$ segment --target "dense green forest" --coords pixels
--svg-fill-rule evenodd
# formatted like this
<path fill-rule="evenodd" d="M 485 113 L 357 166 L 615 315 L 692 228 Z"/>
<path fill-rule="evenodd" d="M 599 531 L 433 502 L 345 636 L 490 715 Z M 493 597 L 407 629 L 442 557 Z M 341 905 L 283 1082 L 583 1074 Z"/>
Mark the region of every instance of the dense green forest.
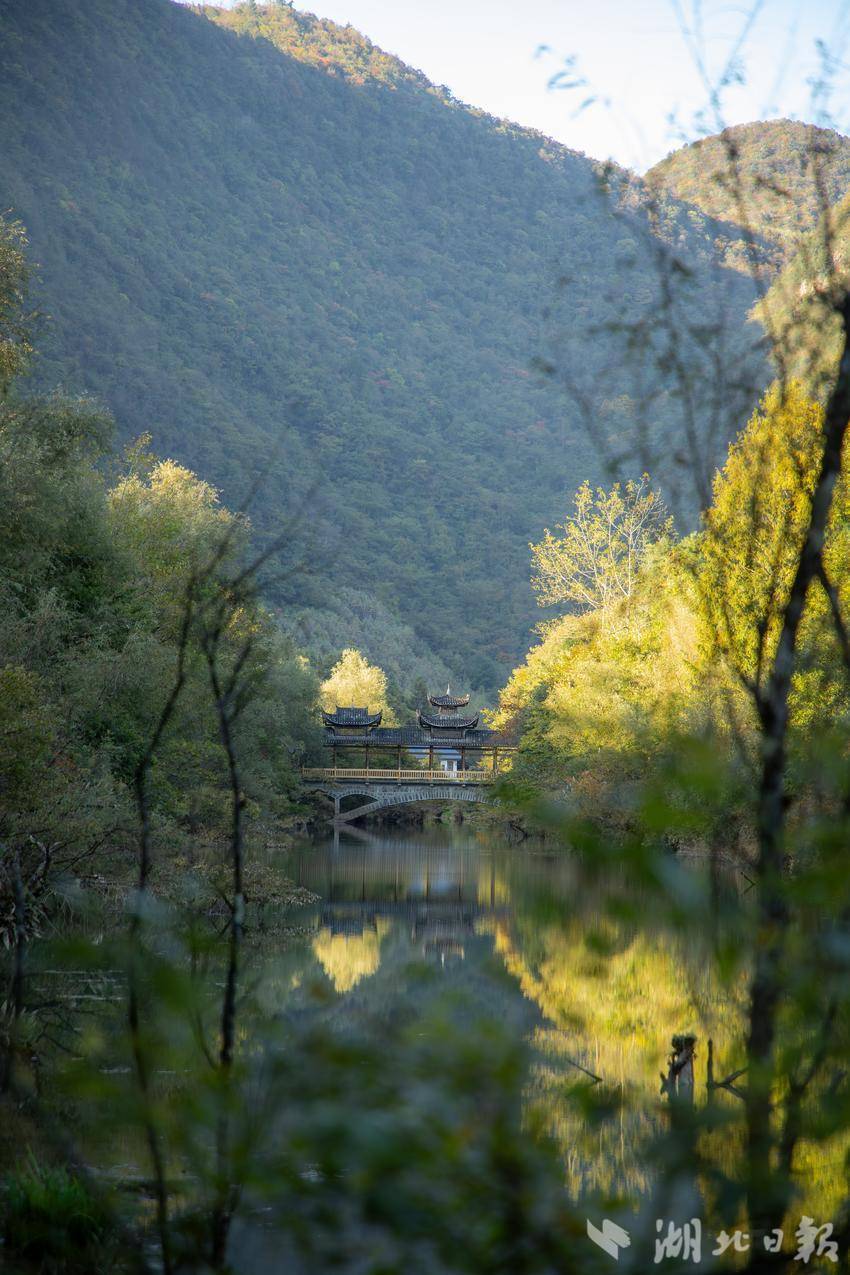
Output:
<path fill-rule="evenodd" d="M 616 451 L 640 424 L 615 336 L 627 294 L 633 319 L 656 313 L 659 244 L 693 262 L 701 316 L 720 307 L 734 329 L 753 298 L 745 279 L 710 264 L 717 227 L 668 201 L 653 222 L 641 211 L 638 182 L 616 173 L 617 198 L 602 195 L 599 165 L 542 137 L 456 102 L 355 33 L 278 6 L 197 11 L 162 0 L 12 0 L 0 13 L 1 204 L 25 225 L 39 269 L 34 298 L 44 316 L 35 384 L 95 395 L 113 413 L 125 441 L 151 427 L 156 449 L 214 481 L 235 509 L 253 492 L 251 518 L 261 541 L 300 511 L 284 561 L 309 560 L 295 587 L 270 578 L 265 591 L 290 631 L 328 664 L 351 639 L 346 627 L 355 616 L 358 646 L 407 682 L 451 673 L 473 687 L 496 687 L 524 647 L 536 613 L 527 581 L 527 544 L 584 476 L 601 476 L 603 453 L 584 427 L 587 414 L 601 420 Z M 660 372 L 651 384 L 651 419 L 673 410 Z"/>
<path fill-rule="evenodd" d="M 850 186 L 850 139 L 833 130 L 786 119 L 779 119 L 729 127 L 721 134 L 700 139 L 671 153 L 646 174 L 647 183 L 738 229 L 738 235 L 725 240 L 721 248 L 728 263 L 746 269 L 748 235 L 755 258 L 773 272 L 796 254 L 801 238 L 817 224 L 825 209 L 842 199 Z"/>
<path fill-rule="evenodd" d="M 55 393 L 45 396 L 19 393 L 30 350 L 24 305 L 27 269 L 21 228 L 0 221 L 0 365 L 8 376 L 0 404 L 0 600 L 0 836 L 21 858 L 35 908 L 55 906 L 56 879 L 72 868 L 78 878 L 124 880 L 134 860 L 137 821 L 143 801 L 153 845 L 167 845 L 170 866 L 188 837 L 220 837 L 228 826 L 230 784 L 217 711 L 224 705 L 240 761 L 240 784 L 247 821 L 258 825 L 278 823 L 298 807 L 298 760 L 312 744 L 319 683 L 255 595 L 248 525 L 223 507 L 215 490 L 184 467 L 151 454 L 144 438 L 123 453 L 115 451 L 113 419 L 89 400 Z"/>

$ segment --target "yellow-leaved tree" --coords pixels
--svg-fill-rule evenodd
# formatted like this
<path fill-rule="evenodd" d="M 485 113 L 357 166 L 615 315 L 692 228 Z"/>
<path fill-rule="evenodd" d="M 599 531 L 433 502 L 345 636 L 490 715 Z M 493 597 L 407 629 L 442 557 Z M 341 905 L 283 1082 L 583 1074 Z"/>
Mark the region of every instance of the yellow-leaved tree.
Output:
<path fill-rule="evenodd" d="M 584 610 L 600 610 L 604 622 L 617 604 L 628 604 L 634 592 L 640 568 L 650 548 L 660 540 L 673 537 L 673 525 L 660 494 L 653 489 L 648 474 L 639 479 L 616 484 L 608 491 L 598 487 L 595 492 L 585 480 L 574 497 L 574 512 L 553 533 L 546 529 L 543 540 L 531 546 L 534 567 L 532 582 L 541 606 L 570 602 Z"/>
<path fill-rule="evenodd" d="M 371 712 L 382 711 L 385 715 L 384 721 L 389 722 L 391 715 L 388 709 L 386 675 L 379 666 L 370 664 L 364 655 L 355 648 L 346 648 L 327 679 L 321 684 L 320 695 L 322 707 L 327 711 L 332 711 L 338 706 L 366 707 Z"/>
<path fill-rule="evenodd" d="M 705 517 L 701 543 L 702 577 L 700 593 L 705 610 L 706 632 L 743 684 L 758 686 L 772 660 L 810 516 L 812 496 L 822 455 L 823 406 L 809 397 L 798 380 L 771 386 L 729 453 L 727 461 L 715 480 L 713 504 Z M 800 633 L 800 649 L 806 653 L 794 680 L 798 709 L 804 684 L 826 704 L 836 705 L 826 683 L 831 682 L 830 667 L 837 673 L 835 639 L 829 617 L 830 599 L 845 600 L 850 588 L 847 567 L 847 529 L 850 524 L 850 488 L 846 479 L 846 458 L 837 484 L 819 568 L 820 584 L 809 590 Z"/>

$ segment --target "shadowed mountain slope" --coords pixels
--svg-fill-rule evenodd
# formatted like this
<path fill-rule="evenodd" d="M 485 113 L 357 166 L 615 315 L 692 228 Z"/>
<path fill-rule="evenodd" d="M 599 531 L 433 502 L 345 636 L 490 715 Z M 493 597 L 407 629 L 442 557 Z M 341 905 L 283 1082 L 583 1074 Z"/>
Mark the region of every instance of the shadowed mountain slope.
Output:
<path fill-rule="evenodd" d="M 221 486 L 231 507 L 256 486 L 250 512 L 259 538 L 270 535 L 307 498 L 283 564 L 306 557 L 309 570 L 270 575 L 266 591 L 296 635 L 342 634 L 353 611 L 369 658 L 396 668 L 400 680 L 451 674 L 472 687 L 494 687 L 524 648 L 537 613 L 528 583 L 528 541 L 564 515 L 570 494 L 584 477 L 601 478 L 600 454 L 556 382 L 533 369 L 559 325 L 558 372 L 581 379 L 593 411 L 619 404 L 612 428 L 629 433 L 628 383 L 605 333 L 638 305 L 651 313 L 656 283 L 651 237 L 629 180 L 618 206 L 602 196 L 597 165 L 539 136 L 462 105 L 356 33 L 280 7 L 203 12 L 159 0 L 8 0 L 0 9 L 0 203 L 26 224 L 39 270 L 37 299 L 48 314 L 37 381 L 96 394 L 114 411 L 124 439 L 151 429 L 157 452 L 178 458 Z M 702 304 L 720 278 L 707 259 L 716 228 L 667 203 L 664 233 L 699 263 Z M 752 297 L 735 276 L 728 311 L 740 323 Z"/>

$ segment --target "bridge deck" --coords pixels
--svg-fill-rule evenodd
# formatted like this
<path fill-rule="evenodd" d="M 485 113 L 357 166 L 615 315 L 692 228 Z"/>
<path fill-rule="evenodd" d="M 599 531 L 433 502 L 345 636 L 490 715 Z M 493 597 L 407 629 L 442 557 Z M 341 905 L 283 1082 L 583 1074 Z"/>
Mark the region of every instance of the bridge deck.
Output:
<path fill-rule="evenodd" d="M 302 778 L 307 782 L 324 782 L 345 783 L 349 781 L 364 781 L 374 784 L 459 784 L 491 784 L 498 776 L 491 771 L 473 770 L 453 772 L 444 770 L 402 769 L 328 768 L 306 768 L 302 768 Z"/>

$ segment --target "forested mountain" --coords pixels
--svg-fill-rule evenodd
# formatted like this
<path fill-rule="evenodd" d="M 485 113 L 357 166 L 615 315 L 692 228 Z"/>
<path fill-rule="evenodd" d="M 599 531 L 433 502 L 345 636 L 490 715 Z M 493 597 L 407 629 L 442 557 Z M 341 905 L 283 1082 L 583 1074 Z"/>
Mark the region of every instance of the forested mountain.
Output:
<path fill-rule="evenodd" d="M 232 30 L 265 38 L 290 57 L 323 70 L 332 75 L 340 75 L 354 84 L 379 83 L 395 88 L 411 89 L 436 95 L 446 100 L 452 96 L 445 87 L 434 86 L 422 73 L 374 45 L 368 37 L 350 25 L 343 27 L 329 19 L 321 19 L 310 13 L 298 11 L 288 4 L 275 2 L 264 6 L 245 4 L 229 9 L 211 5 L 193 4 L 194 11 Z"/>
<path fill-rule="evenodd" d="M 692 205 L 709 216 L 750 231 L 763 260 L 776 269 L 796 253 L 801 237 L 814 227 L 824 210 L 823 203 L 834 204 L 850 190 L 850 139 L 830 129 L 784 119 L 738 125 L 677 150 L 646 173 L 646 183 Z M 743 237 L 732 237 L 726 254 L 730 264 L 745 262 Z"/>
<path fill-rule="evenodd" d="M 763 326 L 771 335 L 777 367 L 799 378 L 814 397 L 822 400 L 830 387 L 838 366 L 841 348 L 841 321 L 834 304 L 850 278 L 850 197 L 849 193 L 832 207 L 809 233 L 802 237 L 797 252 L 775 279 L 756 312 Z"/>
<path fill-rule="evenodd" d="M 246 5 L 234 13 L 191 9 L 162 0 L 6 0 L 0 11 L 0 206 L 25 223 L 40 276 L 35 298 L 46 314 L 36 381 L 94 393 L 113 411 L 125 438 L 151 430 L 154 448 L 220 485 L 231 508 L 253 491 L 251 516 L 260 539 L 299 509 L 284 573 L 271 572 L 266 590 L 285 622 L 330 660 L 353 616 L 365 654 L 406 678 L 450 670 L 472 686 L 493 687 L 524 647 L 536 612 L 528 581 L 528 542 L 559 517 L 580 480 L 601 477 L 600 452 L 560 387 L 577 381 L 589 414 L 616 443 L 634 428 L 630 386 L 609 335 L 625 315 L 655 312 L 658 236 L 695 263 L 702 323 L 714 302 L 739 324 L 753 298 L 741 276 L 712 269 L 708 254 L 718 229 L 669 201 L 650 227 L 631 180 L 613 202 L 600 189 L 598 165 L 540 136 L 466 107 L 353 32 L 277 6 Z M 674 411 L 663 385 L 651 387 L 654 412 Z M 557 377 L 533 370 L 542 354 Z"/>

